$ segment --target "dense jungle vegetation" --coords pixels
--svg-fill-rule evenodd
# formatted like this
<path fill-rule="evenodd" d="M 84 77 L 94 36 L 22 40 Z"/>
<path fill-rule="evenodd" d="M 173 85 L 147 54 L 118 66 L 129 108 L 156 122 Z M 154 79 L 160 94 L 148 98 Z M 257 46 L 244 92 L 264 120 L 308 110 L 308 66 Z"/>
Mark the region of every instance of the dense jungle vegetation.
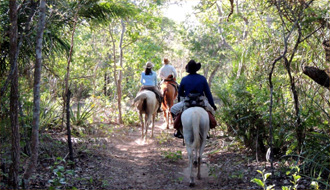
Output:
<path fill-rule="evenodd" d="M 329 0 L 199 0 L 191 13 L 196 21 L 187 20 L 179 23 L 164 16 L 163 8 L 183 1 L 155 0 L 18 0 L 0 1 L 0 158 L 0 188 L 28 188 L 29 180 L 38 173 L 37 167 L 42 157 L 59 157 L 45 142 L 55 134 L 63 136 L 69 142 L 64 151 L 70 153 L 64 159 L 69 166 L 73 165 L 76 152 L 72 147 L 71 138 L 86 138 L 101 131 L 103 135 L 109 133 L 109 126 L 114 125 L 124 127 L 139 124 L 138 113 L 130 106 L 140 87 L 140 75 L 147 61 L 154 62 L 156 72 L 162 65 L 162 58 L 168 57 L 179 73 L 178 83 L 185 74 L 185 66 L 191 58 L 202 63 L 202 69 L 198 72 L 207 78 L 217 106 L 216 117 L 218 123 L 217 130 L 221 130 L 225 136 L 234 137 L 239 144 L 255 156 L 254 159 L 262 159 L 266 156 L 272 167 L 274 162 L 283 164 L 287 171 L 294 170 L 322 188 L 329 189 L 330 171 L 329 83 L 330 45 Z"/>

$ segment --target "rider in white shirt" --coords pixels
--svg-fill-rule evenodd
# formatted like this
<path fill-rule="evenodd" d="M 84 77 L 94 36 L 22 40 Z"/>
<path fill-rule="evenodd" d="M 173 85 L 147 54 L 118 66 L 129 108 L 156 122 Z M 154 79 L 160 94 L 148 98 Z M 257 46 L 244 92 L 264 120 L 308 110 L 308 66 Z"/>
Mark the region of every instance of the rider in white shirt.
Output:
<path fill-rule="evenodd" d="M 171 75 L 173 76 L 174 82 L 177 76 L 177 73 L 175 68 L 171 65 L 169 65 L 169 60 L 166 58 L 164 58 L 163 63 L 164 64 L 159 71 L 159 75 L 162 80 L 163 81 L 169 77 Z"/>

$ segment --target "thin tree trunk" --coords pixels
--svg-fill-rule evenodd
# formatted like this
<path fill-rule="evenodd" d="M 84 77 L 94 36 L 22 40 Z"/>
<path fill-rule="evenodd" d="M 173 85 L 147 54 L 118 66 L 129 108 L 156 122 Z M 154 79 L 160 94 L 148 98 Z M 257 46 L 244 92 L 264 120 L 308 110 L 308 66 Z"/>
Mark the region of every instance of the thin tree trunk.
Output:
<path fill-rule="evenodd" d="M 80 5 L 78 5 L 78 7 L 74 17 L 74 21 L 72 31 L 71 37 L 71 41 L 69 53 L 67 60 L 67 70 L 65 80 L 65 87 L 63 95 L 63 120 L 61 121 L 64 121 L 64 118 L 66 106 L 66 98 L 69 88 L 70 70 L 70 68 L 72 56 L 74 44 L 74 38 L 76 27 L 78 14 L 80 7 Z"/>
<path fill-rule="evenodd" d="M 64 100 L 63 102 L 64 104 L 64 112 L 62 113 L 66 113 L 67 119 L 67 128 L 68 142 L 69 154 L 69 158 L 73 163 L 73 154 L 71 138 L 70 119 L 70 113 L 69 106 L 71 105 L 68 105 L 70 100 L 69 99 L 71 93 L 69 89 L 70 70 L 70 68 L 72 56 L 74 44 L 74 38 L 77 22 L 78 13 L 80 8 L 80 5 L 78 5 L 78 7 L 74 17 L 74 22 L 72 30 L 71 41 L 71 43 L 68 57 L 67 64 L 67 71 L 65 81 L 65 92 L 63 96 Z"/>
<path fill-rule="evenodd" d="M 122 121 L 121 118 L 121 107 L 118 106 L 120 106 L 119 99 L 118 95 L 120 95 L 122 94 L 117 92 L 120 90 L 118 86 L 119 86 L 118 82 L 120 80 L 118 76 L 118 81 L 117 79 L 117 67 L 116 63 L 117 59 L 116 54 L 116 48 L 115 39 L 114 39 L 111 27 L 111 26 L 110 24 L 109 33 L 111 38 L 113 49 L 113 63 L 114 61 L 113 70 L 113 75 L 116 87 L 117 95 L 117 101 L 119 113 L 118 122 L 120 123 Z"/>
<path fill-rule="evenodd" d="M 34 172 L 37 164 L 38 155 L 39 141 L 39 135 L 40 113 L 40 82 L 41 78 L 42 60 L 42 46 L 43 36 L 45 25 L 46 0 L 41 0 L 40 5 L 39 20 L 37 33 L 36 52 L 36 60 L 34 76 L 34 90 L 33 113 L 32 130 L 31 143 L 31 149 L 32 153 L 24 173 L 23 178 L 23 188 L 27 188 L 28 182 L 29 179 Z"/>
<path fill-rule="evenodd" d="M 13 73 L 11 81 L 10 102 L 10 115 L 12 134 L 12 153 L 11 151 L 12 158 L 12 162 L 10 170 L 10 184 L 14 189 L 18 189 L 19 185 L 18 180 L 19 175 L 20 147 L 19 125 L 18 118 L 18 84 L 18 77 L 17 54 L 18 49 L 17 44 L 18 33 L 17 18 L 17 6 L 16 1 L 10 1 L 9 4 L 10 29 L 10 49 L 9 54 L 10 58 L 11 72 Z"/>
<path fill-rule="evenodd" d="M 122 91 L 121 87 L 122 79 L 123 61 L 123 48 L 122 46 L 123 42 L 124 34 L 126 30 L 125 24 L 123 20 L 121 21 L 122 27 L 122 31 L 119 46 L 119 51 L 120 55 L 119 59 L 121 70 L 120 68 L 118 79 L 117 89 L 117 93 L 118 99 L 117 99 L 119 114 L 119 123 L 121 124 L 123 123 L 122 116 L 121 103 Z"/>
<path fill-rule="evenodd" d="M 20 36 L 16 53 L 15 58 L 17 60 L 23 40 L 23 37 L 27 37 L 28 36 L 22 34 L 27 33 L 28 30 L 29 32 L 30 26 L 31 21 L 32 23 L 32 19 L 33 17 L 35 12 L 36 4 L 34 1 L 35 0 L 31 0 L 30 5 L 30 12 L 28 21 L 26 22 L 24 31 Z M 8 86 L 8 85 L 12 78 L 14 73 L 13 74 L 14 70 L 11 70 L 6 80 L 0 90 L 0 100 L 1 102 L 1 98 L 4 94 Z M 18 35 L 17 38 L 19 37 Z"/>
<path fill-rule="evenodd" d="M 108 95 L 107 92 L 107 84 L 108 86 L 107 79 L 107 71 L 105 71 L 104 78 L 104 95 L 107 96 Z"/>
<path fill-rule="evenodd" d="M 67 105 L 66 109 L 67 123 L 67 130 L 68 140 L 69 154 L 69 158 L 72 162 L 74 161 L 73 156 L 73 150 L 71 138 L 71 134 L 70 121 L 70 100 L 71 92 L 72 91 L 68 90 L 67 95 L 67 101 L 66 105 Z M 73 166 L 72 164 L 71 166 Z M 78 103 L 79 105 L 79 102 Z"/>
<path fill-rule="evenodd" d="M 217 64 L 215 68 L 211 73 L 208 80 L 209 86 L 211 89 L 212 82 L 215 75 L 220 67 L 220 63 L 218 64 Z"/>

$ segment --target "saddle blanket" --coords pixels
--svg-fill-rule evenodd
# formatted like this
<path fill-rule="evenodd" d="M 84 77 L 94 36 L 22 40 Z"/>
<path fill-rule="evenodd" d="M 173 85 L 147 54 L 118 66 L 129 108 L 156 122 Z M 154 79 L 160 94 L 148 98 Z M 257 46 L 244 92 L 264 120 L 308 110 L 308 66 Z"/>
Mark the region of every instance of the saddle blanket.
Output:
<path fill-rule="evenodd" d="M 181 131 L 183 127 L 182 125 L 181 118 L 182 112 L 178 114 L 174 122 L 173 127 L 178 130 L 181 129 Z M 212 129 L 216 127 L 217 123 L 214 116 L 211 112 L 207 111 L 207 112 L 209 116 L 210 125 L 210 129 Z"/>

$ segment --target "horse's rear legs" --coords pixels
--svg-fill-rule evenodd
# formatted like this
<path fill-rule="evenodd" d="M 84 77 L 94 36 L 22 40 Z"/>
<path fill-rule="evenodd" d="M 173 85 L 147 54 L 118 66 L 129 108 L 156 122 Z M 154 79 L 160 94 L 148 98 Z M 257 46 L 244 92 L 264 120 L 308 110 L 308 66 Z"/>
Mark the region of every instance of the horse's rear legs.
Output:
<path fill-rule="evenodd" d="M 141 135 L 142 139 L 144 136 L 144 123 L 142 114 L 140 112 L 139 117 L 141 123 L 141 127 L 142 131 L 141 129 L 142 133 L 142 137 Z"/>
<path fill-rule="evenodd" d="M 188 157 L 189 161 L 189 171 L 188 169 L 190 176 L 190 180 L 189 187 L 194 187 L 195 185 L 193 171 L 193 150 L 191 148 L 187 148 Z"/>
<path fill-rule="evenodd" d="M 197 178 L 199 181 L 201 178 L 200 168 L 201 162 L 201 157 L 198 157 L 198 161 L 197 166 L 198 167 Z"/>

